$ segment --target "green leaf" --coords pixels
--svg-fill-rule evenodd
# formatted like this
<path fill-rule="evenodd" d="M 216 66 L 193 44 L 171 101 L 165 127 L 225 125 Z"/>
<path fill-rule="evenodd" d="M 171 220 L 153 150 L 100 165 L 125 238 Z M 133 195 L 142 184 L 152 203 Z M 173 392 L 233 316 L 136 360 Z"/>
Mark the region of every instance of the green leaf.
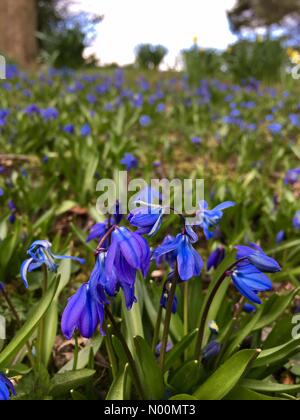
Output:
<path fill-rule="evenodd" d="M 239 347 L 245 338 L 249 335 L 250 335 L 261 316 L 262 310 L 263 309 L 259 308 L 256 313 L 246 324 L 238 333 L 231 343 L 230 344 L 229 348 L 225 351 L 224 359 L 226 359 L 232 355 L 235 351 L 239 349 Z"/>
<path fill-rule="evenodd" d="M 65 213 L 66 213 L 78 205 L 76 202 L 69 200 L 67 200 L 63 202 L 62 203 L 58 208 L 55 213 L 56 216 L 59 216 Z"/>
<path fill-rule="evenodd" d="M 281 398 L 276 398 L 261 394 L 249 389 L 239 386 L 237 386 L 227 395 L 225 399 L 228 400 L 235 401 L 252 400 L 257 401 L 261 400 L 268 401 L 274 400 L 272 401 L 279 400 L 286 400 Z"/>
<path fill-rule="evenodd" d="M 74 371 L 56 374 L 51 381 L 51 396 L 57 397 L 65 395 L 69 393 L 72 389 L 76 389 L 90 382 L 96 372 L 94 370 L 84 369 L 82 370 Z"/>
<path fill-rule="evenodd" d="M 54 299 L 46 313 L 42 321 L 44 326 L 43 331 L 43 337 L 41 337 L 40 359 L 44 366 L 47 366 L 51 357 L 57 333 L 58 317 L 58 310 L 57 303 Z"/>
<path fill-rule="evenodd" d="M 95 185 L 94 177 L 99 163 L 99 158 L 98 154 L 91 154 L 90 157 L 88 165 L 87 165 L 83 181 L 82 187 L 82 191 L 83 197 L 86 192 L 91 190 Z"/>
<path fill-rule="evenodd" d="M 273 364 L 281 363 L 287 359 L 292 355 L 300 351 L 300 339 L 292 340 L 280 346 L 262 351 L 257 359 L 253 365 L 254 368 L 261 367 L 267 367 Z"/>
<path fill-rule="evenodd" d="M 65 288 L 69 282 L 71 275 L 71 265 L 72 263 L 70 259 L 66 259 L 61 262 L 58 270 L 58 274 L 60 277 L 60 279 L 57 291 L 52 303 L 45 316 L 43 320 L 43 337 L 40 337 L 40 359 L 44 366 L 47 366 L 49 362 L 51 356 L 57 333 L 58 317 L 58 300 L 61 293 Z"/>
<path fill-rule="evenodd" d="M 103 341 L 103 337 L 98 333 L 90 340 L 89 340 L 85 347 L 79 352 L 78 356 L 77 369 L 83 369 L 88 366 L 91 349 L 93 352 L 93 354 L 96 354 L 99 350 L 101 346 Z M 72 357 L 72 359 L 64 366 L 60 369 L 59 373 L 63 373 L 68 371 L 72 371 L 74 366 L 74 357 Z"/>
<path fill-rule="evenodd" d="M 13 367 L 9 369 L 9 375 L 10 377 L 15 376 L 21 375 L 22 376 L 29 374 L 31 372 L 32 368 L 27 366 L 27 365 L 20 363 L 13 366 Z"/>
<path fill-rule="evenodd" d="M 261 317 L 255 326 L 254 331 L 259 330 L 273 323 L 276 319 L 280 317 L 281 315 L 290 305 L 295 296 L 299 293 L 300 287 L 299 289 L 294 290 L 287 294 L 281 295 L 276 295 L 272 296 L 264 305 L 263 309 L 263 313 Z"/>
<path fill-rule="evenodd" d="M 202 385 L 198 389 L 194 394 L 195 397 L 200 400 L 221 400 L 235 387 L 251 364 L 257 357 L 259 355 L 259 351 L 255 350 L 244 350 L 235 354 L 213 373 L 209 379 Z"/>
<path fill-rule="evenodd" d="M 197 335 L 198 331 L 198 329 L 196 329 L 188 335 L 186 336 L 180 341 L 167 353 L 166 358 L 165 366 L 165 370 L 167 370 L 180 358 L 193 342 L 195 339 Z"/>
<path fill-rule="evenodd" d="M 272 254 L 271 255 L 278 252 L 284 251 L 290 248 L 294 248 L 295 247 L 300 246 L 300 240 L 298 239 L 296 240 L 294 240 L 286 242 L 285 243 L 274 248 L 268 251 L 268 254 Z"/>
<path fill-rule="evenodd" d="M 134 342 L 133 338 L 136 336 L 144 337 L 143 325 L 142 321 L 141 312 L 141 308 L 140 299 L 135 303 L 130 311 L 127 310 L 125 300 L 123 297 L 122 302 L 122 311 L 126 326 L 127 335 L 127 339 L 128 345 L 131 351 L 134 352 Z"/>
<path fill-rule="evenodd" d="M 18 352 L 22 348 L 38 326 L 41 320 L 47 311 L 51 304 L 53 300 L 57 290 L 59 282 L 58 276 L 52 283 L 50 287 L 47 292 L 33 311 L 22 328 L 4 350 L 0 353 L 0 368 L 8 367 L 9 363 Z"/>
<path fill-rule="evenodd" d="M 198 399 L 194 397 L 194 396 L 186 394 L 178 394 L 180 395 L 176 395 L 170 398 L 169 400 L 174 401 L 178 400 L 181 401 L 179 400 L 185 401 L 183 400 L 192 401 L 196 400 Z"/>
<path fill-rule="evenodd" d="M 134 340 L 137 358 L 137 363 L 139 368 L 140 374 L 147 398 L 151 400 L 159 400 L 163 398 L 164 394 L 164 386 L 162 373 L 152 352 L 150 347 L 142 337 L 135 337 Z"/>
<path fill-rule="evenodd" d="M 123 401 L 125 398 L 126 389 L 126 385 L 128 369 L 128 365 L 126 365 L 124 371 L 120 373 L 116 379 L 111 386 L 111 387 L 107 395 L 106 400 L 117 401 Z"/>
<path fill-rule="evenodd" d="M 184 364 L 174 375 L 169 382 L 169 384 L 172 388 L 178 392 L 188 392 L 192 391 L 199 382 L 201 377 L 202 369 L 201 371 L 202 366 L 197 360 L 193 360 Z"/>
<path fill-rule="evenodd" d="M 274 382 L 270 382 L 248 379 L 244 379 L 246 380 L 241 381 L 240 385 L 243 387 L 251 389 L 255 391 L 271 393 L 292 393 L 290 394 L 299 393 L 300 391 L 300 384 L 294 385 L 287 385 L 281 384 Z"/>
<path fill-rule="evenodd" d="M 1 244 L 0 251 L 0 264 L 4 269 L 9 262 L 14 252 L 20 236 L 20 224 L 18 223 L 14 232 L 13 235 L 9 235 L 5 238 Z"/>

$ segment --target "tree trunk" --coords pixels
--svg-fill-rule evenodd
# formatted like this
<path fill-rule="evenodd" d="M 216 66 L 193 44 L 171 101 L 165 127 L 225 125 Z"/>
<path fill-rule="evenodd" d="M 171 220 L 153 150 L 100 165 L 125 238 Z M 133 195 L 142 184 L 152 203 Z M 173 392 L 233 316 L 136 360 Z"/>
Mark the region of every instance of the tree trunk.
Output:
<path fill-rule="evenodd" d="M 35 34 L 37 26 L 37 17 L 36 0 L 0 0 L 0 53 L 6 57 L 11 59 L 23 66 L 27 67 L 33 64 L 36 59 L 38 51 L 37 42 Z"/>

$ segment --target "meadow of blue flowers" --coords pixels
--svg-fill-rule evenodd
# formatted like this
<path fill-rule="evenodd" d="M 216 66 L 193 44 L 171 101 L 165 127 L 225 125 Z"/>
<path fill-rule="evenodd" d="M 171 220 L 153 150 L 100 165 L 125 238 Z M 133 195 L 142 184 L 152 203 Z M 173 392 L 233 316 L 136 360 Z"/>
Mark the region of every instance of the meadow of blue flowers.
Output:
<path fill-rule="evenodd" d="M 192 87 L 181 73 L 117 71 L 81 72 L 50 70 L 33 76 L 11 66 L 7 80 L 0 81 L 0 310 L 2 325 L 5 319 L 5 334 L 0 335 L 0 399 L 141 400 L 292 400 L 300 395 L 300 307 L 300 201 L 300 89 L 298 85 L 269 87 L 255 80 L 237 84 L 223 80 L 204 80 Z M 96 210 L 97 182 L 104 178 L 116 179 L 118 171 L 128 171 L 129 178 L 142 178 L 150 184 L 152 178 L 205 179 L 205 199 L 197 204 L 197 223 L 190 227 L 186 215 L 168 211 L 162 203 L 152 204 L 158 193 L 149 187 L 143 194 L 140 208 L 123 215 L 117 202 L 112 215 L 102 215 Z"/>

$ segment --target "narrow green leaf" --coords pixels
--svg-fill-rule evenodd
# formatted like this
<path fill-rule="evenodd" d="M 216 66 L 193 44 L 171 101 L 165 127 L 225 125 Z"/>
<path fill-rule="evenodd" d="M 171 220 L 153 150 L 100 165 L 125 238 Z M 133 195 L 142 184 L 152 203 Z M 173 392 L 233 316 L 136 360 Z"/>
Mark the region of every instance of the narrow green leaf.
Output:
<path fill-rule="evenodd" d="M 195 339 L 198 332 L 198 328 L 186 336 L 180 341 L 166 354 L 165 370 L 171 369 L 169 368 L 180 358 L 193 342 Z"/>
<path fill-rule="evenodd" d="M 238 383 L 252 362 L 256 359 L 260 352 L 256 350 L 244 350 L 235 354 L 213 373 L 209 379 L 202 385 L 198 389 L 194 394 L 195 397 L 200 400 L 222 400 Z"/>
<path fill-rule="evenodd" d="M 287 359 L 292 355 L 300 351 L 300 339 L 292 340 L 280 346 L 262 351 L 257 359 L 253 365 L 254 368 L 261 367 L 267 367 L 273 364 L 281 363 Z"/>
<path fill-rule="evenodd" d="M 57 335 L 58 315 L 58 308 L 57 303 L 54 299 L 46 313 L 42 321 L 44 325 L 43 332 L 43 336 L 41 340 L 41 350 L 40 348 L 41 353 L 40 357 L 42 362 L 44 366 L 48 365 L 53 350 L 53 346 Z"/>
<path fill-rule="evenodd" d="M 245 338 L 252 332 L 254 327 L 257 323 L 261 316 L 262 310 L 259 308 L 254 316 L 249 321 L 238 333 L 231 343 L 230 344 L 230 345 L 226 351 L 224 357 L 224 359 L 226 359 L 232 355 L 233 353 L 239 349 L 239 347 Z"/>
<path fill-rule="evenodd" d="M 22 328 L 4 350 L 0 353 L 0 368 L 7 367 L 9 363 L 12 359 L 25 344 L 37 327 L 50 306 L 53 300 L 57 290 L 59 282 L 59 278 L 56 278 L 52 283 L 50 288 L 33 311 Z"/>
<path fill-rule="evenodd" d="M 66 395 L 73 389 L 76 389 L 90 382 L 96 372 L 94 370 L 82 369 L 84 370 L 72 371 L 63 373 L 59 373 L 55 375 L 51 381 L 51 395 L 55 397 Z"/>
<path fill-rule="evenodd" d="M 271 393 L 292 393 L 290 394 L 299 393 L 300 391 L 300 384 L 294 385 L 287 385 L 281 384 L 274 382 L 270 382 L 248 379 L 244 379 L 246 380 L 241 381 L 240 385 L 243 387 L 251 389 L 255 391 Z"/>
<path fill-rule="evenodd" d="M 78 205 L 76 202 L 69 200 L 67 200 L 63 202 L 62 203 L 58 208 L 55 213 L 56 216 L 59 216 L 65 213 L 66 213 Z"/>
<path fill-rule="evenodd" d="M 276 398 L 261 394 L 249 389 L 239 386 L 238 386 L 232 390 L 226 397 L 225 399 L 227 400 L 236 401 L 242 401 L 251 400 L 258 401 L 260 400 L 265 401 L 286 400 L 281 398 Z"/>
<path fill-rule="evenodd" d="M 281 315 L 290 305 L 295 296 L 299 293 L 300 287 L 299 289 L 294 290 L 287 294 L 281 295 L 275 295 L 270 298 L 264 305 L 263 309 L 263 313 L 261 317 L 258 321 L 254 328 L 254 332 L 255 331 L 259 330 L 267 326 L 272 324 L 275 320 L 281 316 Z"/>
<path fill-rule="evenodd" d="M 202 365 L 197 360 L 193 360 L 184 364 L 174 375 L 169 382 L 172 389 L 176 390 L 176 392 L 191 392 L 200 381 L 202 371 L 201 370 Z"/>
<path fill-rule="evenodd" d="M 152 400 L 160 400 L 164 395 L 164 386 L 162 373 L 154 356 L 149 346 L 146 342 L 142 337 L 135 337 L 134 340 L 137 358 L 137 363 L 139 367 L 143 385 L 146 393 L 146 397 Z"/>
<path fill-rule="evenodd" d="M 111 386 L 111 387 L 107 395 L 106 400 L 107 400 L 114 401 L 112 400 L 118 401 L 116 400 L 123 401 L 125 398 L 126 384 L 128 368 L 128 365 L 126 365 L 123 372 L 121 372 Z"/>
<path fill-rule="evenodd" d="M 103 338 L 98 332 L 87 344 L 79 353 L 78 356 L 77 368 L 80 369 L 78 370 L 83 369 L 88 366 L 90 353 L 92 349 L 94 354 L 96 354 L 99 350 L 101 346 L 103 341 Z M 62 373 L 73 370 L 74 362 L 74 358 L 72 358 L 66 365 L 62 367 L 59 373 Z"/>
<path fill-rule="evenodd" d="M 183 400 L 192 401 L 196 400 L 198 399 L 194 397 L 194 396 L 186 394 L 179 394 L 174 396 L 169 399 L 171 401 L 182 401 L 180 400 L 185 401 Z"/>

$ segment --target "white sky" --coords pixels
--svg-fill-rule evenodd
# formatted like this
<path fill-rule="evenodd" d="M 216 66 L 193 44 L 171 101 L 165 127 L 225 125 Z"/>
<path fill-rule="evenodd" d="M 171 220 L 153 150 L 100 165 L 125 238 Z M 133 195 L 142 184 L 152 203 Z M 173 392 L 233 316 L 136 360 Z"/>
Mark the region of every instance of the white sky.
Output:
<path fill-rule="evenodd" d="M 235 40 L 235 36 L 230 32 L 225 10 L 231 9 L 236 0 L 76 0 L 78 4 L 75 9 L 97 13 L 104 16 L 104 21 L 99 25 L 98 36 L 90 52 L 95 52 L 101 63 L 105 64 L 113 62 L 123 65 L 134 62 L 134 49 L 140 43 L 162 44 L 168 48 L 169 52 L 166 62 L 167 65 L 173 66 L 180 51 L 191 46 L 193 42 L 193 38 L 197 35 L 199 47 L 211 47 L 219 49 L 224 49 Z"/>

